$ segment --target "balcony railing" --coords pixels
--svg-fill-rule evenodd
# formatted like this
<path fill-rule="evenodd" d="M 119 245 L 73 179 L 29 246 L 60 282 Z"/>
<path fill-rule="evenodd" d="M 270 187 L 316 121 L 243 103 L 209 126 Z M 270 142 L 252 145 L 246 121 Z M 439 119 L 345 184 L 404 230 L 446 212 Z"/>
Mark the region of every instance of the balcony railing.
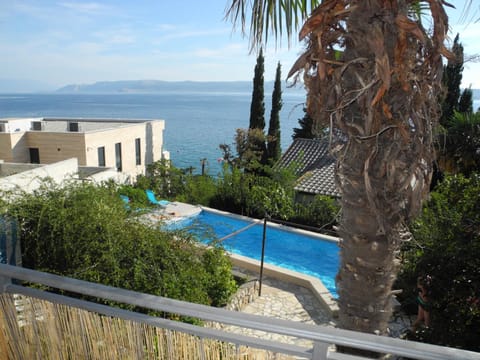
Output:
<path fill-rule="evenodd" d="M 385 337 L 321 326 L 312 325 L 242 313 L 155 296 L 73 279 L 4 264 L 0 264 L 0 294 L 19 294 L 57 304 L 61 304 L 114 318 L 122 319 L 164 330 L 193 335 L 199 342 L 198 350 L 200 354 L 198 357 L 173 357 L 177 358 L 196 358 L 205 359 L 230 358 L 225 355 L 216 357 L 211 356 L 210 340 L 231 344 L 236 350 L 236 357 L 240 358 L 239 348 L 261 349 L 270 353 L 288 355 L 300 358 L 319 360 L 324 359 L 351 360 L 366 358 L 334 352 L 335 346 L 343 346 L 414 359 L 448 360 L 457 359 L 480 359 L 479 353 Z M 19 285 L 13 279 L 46 286 L 92 297 L 167 313 L 200 319 L 205 321 L 224 324 L 294 337 L 311 341 L 312 347 L 305 347 L 243 335 L 215 328 L 199 326 L 152 316 L 78 299 Z M 181 351 L 170 341 L 170 351 Z M 19 339 L 6 339 L 14 342 Z M 83 331 L 88 329 L 83 325 Z M 0 326 L 0 341 L 2 335 Z M 157 348 L 162 347 L 156 343 Z"/>

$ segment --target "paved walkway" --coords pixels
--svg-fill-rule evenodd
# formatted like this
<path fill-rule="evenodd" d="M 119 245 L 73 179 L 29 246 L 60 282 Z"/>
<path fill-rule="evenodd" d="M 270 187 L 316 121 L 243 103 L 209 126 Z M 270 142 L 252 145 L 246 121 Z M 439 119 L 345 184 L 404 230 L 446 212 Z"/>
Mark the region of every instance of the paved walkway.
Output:
<path fill-rule="evenodd" d="M 287 320 L 297 321 L 302 323 L 332 326 L 336 325 L 334 321 L 320 303 L 308 289 L 294 284 L 282 282 L 272 278 L 264 278 L 262 285 L 262 295 L 246 306 L 242 312 Z M 308 347 L 312 346 L 312 342 L 304 339 L 300 339 L 283 335 L 270 333 L 266 333 L 262 331 L 229 326 L 224 329 L 233 332 L 241 333 L 245 335 L 259 337 L 266 340 L 271 340 Z"/>
<path fill-rule="evenodd" d="M 262 296 L 257 298 L 243 309 L 242 312 L 287 320 L 298 321 L 303 323 L 329 326 L 333 327 L 336 325 L 335 321 L 308 289 L 294 284 L 282 282 L 272 278 L 265 278 L 262 287 Z M 268 333 L 256 330 L 239 328 L 231 326 L 225 330 L 241 333 L 250 336 L 260 337 L 263 339 L 273 340 L 291 344 L 308 347 L 312 346 L 311 342 L 307 340 L 290 337 L 284 335 Z M 410 319 L 399 314 L 395 314 L 392 321 L 389 326 L 391 336 L 395 337 L 399 337 L 402 332 L 410 326 Z"/>

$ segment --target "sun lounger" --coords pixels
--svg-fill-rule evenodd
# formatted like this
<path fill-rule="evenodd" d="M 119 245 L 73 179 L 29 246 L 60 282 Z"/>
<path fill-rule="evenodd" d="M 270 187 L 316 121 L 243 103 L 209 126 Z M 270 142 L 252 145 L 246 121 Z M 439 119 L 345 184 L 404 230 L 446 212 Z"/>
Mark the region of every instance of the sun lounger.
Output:
<path fill-rule="evenodd" d="M 151 204 L 159 206 L 164 207 L 169 204 L 170 204 L 170 202 L 166 200 L 157 200 L 152 190 L 147 190 L 145 191 L 148 199 Z"/>

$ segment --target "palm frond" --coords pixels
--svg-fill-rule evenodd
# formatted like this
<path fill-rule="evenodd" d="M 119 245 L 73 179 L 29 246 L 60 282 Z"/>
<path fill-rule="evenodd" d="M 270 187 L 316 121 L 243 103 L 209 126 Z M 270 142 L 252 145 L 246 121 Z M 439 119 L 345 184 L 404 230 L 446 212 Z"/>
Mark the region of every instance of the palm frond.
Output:
<path fill-rule="evenodd" d="M 225 18 L 230 20 L 236 28 L 240 24 L 242 33 L 246 36 L 247 17 L 250 17 L 250 29 L 249 38 L 251 51 L 259 48 L 263 45 L 266 45 L 271 35 L 277 43 L 286 35 L 289 47 L 291 44 L 292 35 L 297 33 L 300 27 L 309 15 L 321 2 L 321 0 L 255 0 L 251 1 L 243 0 L 231 0 L 230 4 L 226 9 L 226 13 Z"/>

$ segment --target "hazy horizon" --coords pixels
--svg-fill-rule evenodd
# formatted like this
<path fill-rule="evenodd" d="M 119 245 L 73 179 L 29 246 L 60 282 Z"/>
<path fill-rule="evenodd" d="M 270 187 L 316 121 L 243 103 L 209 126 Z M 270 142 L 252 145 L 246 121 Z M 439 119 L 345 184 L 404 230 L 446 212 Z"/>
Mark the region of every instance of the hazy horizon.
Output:
<path fill-rule="evenodd" d="M 69 93 L 96 92 L 102 93 L 104 91 L 89 90 L 90 87 L 112 87 L 111 92 L 107 90 L 107 93 L 122 93 L 116 88 L 121 85 L 127 83 L 139 85 L 146 83 L 145 85 L 150 85 L 154 83 L 158 86 L 163 86 L 162 91 L 168 91 L 176 88 L 190 85 L 200 87 L 204 85 L 237 87 L 241 86 L 243 90 L 251 91 L 253 80 L 221 81 L 199 81 L 193 80 L 171 81 L 152 79 L 126 80 L 100 81 L 91 83 L 73 84 L 66 84 L 59 87 L 49 87 L 44 84 L 33 82 L 31 84 L 27 81 L 21 81 L 17 84 L 14 80 L 9 87 L 9 81 L 0 78 L 0 94 L 43 93 L 52 93 L 65 92 Z M 285 92 L 286 88 L 290 89 L 291 82 L 282 81 L 282 88 Z M 273 87 L 274 80 L 265 81 L 266 88 Z M 297 90 L 303 90 L 303 85 L 299 84 L 292 89 Z M 70 91 L 66 89 L 70 87 L 73 88 L 78 87 L 78 89 Z M 211 87 L 210 91 L 216 90 Z M 143 91 L 146 93 L 153 91 Z M 152 90 L 155 92 L 159 90 Z"/>

